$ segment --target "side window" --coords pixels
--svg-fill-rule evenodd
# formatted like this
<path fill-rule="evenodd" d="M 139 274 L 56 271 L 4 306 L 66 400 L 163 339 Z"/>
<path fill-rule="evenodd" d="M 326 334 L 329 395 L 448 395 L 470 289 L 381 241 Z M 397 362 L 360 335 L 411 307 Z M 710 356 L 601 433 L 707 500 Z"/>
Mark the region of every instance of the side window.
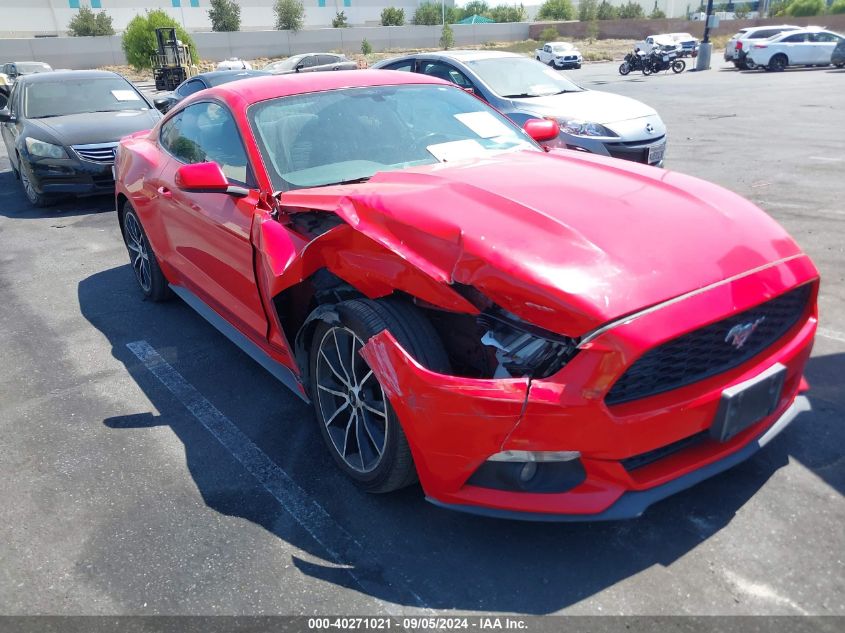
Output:
<path fill-rule="evenodd" d="M 831 33 L 825 32 L 821 32 L 813 34 L 813 38 L 811 41 L 825 43 L 838 42 L 838 37 Z"/>
<path fill-rule="evenodd" d="M 409 72 L 413 72 L 414 61 L 412 60 L 405 61 L 396 63 L 385 66 L 385 70 L 392 70 Z"/>
<path fill-rule="evenodd" d="M 333 55 L 318 55 L 318 65 L 322 66 L 323 65 L 328 65 L 337 63 L 339 61 L 337 57 Z"/>
<path fill-rule="evenodd" d="M 236 124 L 230 112 L 220 104 L 209 102 L 191 105 L 183 110 L 172 120 L 161 127 L 161 144 L 175 157 L 184 163 L 217 162 L 229 180 L 248 186 L 251 180 L 247 156 Z"/>
<path fill-rule="evenodd" d="M 300 65 L 304 68 L 308 68 L 312 67 L 316 65 L 316 56 L 312 55 L 308 55 L 301 60 Z"/>
<path fill-rule="evenodd" d="M 181 85 L 176 91 L 176 93 L 183 97 L 186 97 L 199 91 L 205 88 L 205 85 L 199 80 L 195 79 L 187 82 Z"/>
<path fill-rule="evenodd" d="M 549 53 L 551 52 L 551 48 L 547 43 L 545 46 L 544 44 L 543 50 L 544 52 Z"/>
<path fill-rule="evenodd" d="M 797 43 L 804 42 L 806 38 L 806 34 L 795 34 L 780 40 L 785 43 Z"/>
<path fill-rule="evenodd" d="M 423 64 L 423 74 L 440 78 L 455 84 L 463 88 L 470 88 L 476 90 L 471 81 L 462 73 L 450 65 L 440 62 L 427 62 Z"/>

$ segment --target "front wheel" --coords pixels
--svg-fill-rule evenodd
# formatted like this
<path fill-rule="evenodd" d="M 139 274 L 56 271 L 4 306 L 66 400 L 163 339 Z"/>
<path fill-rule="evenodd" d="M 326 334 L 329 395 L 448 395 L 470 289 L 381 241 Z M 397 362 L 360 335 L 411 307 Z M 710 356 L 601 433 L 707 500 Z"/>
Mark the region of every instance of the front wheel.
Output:
<path fill-rule="evenodd" d="M 625 76 L 629 74 L 631 70 L 630 64 L 627 62 L 623 62 L 619 67 L 619 71 L 620 75 Z"/>
<path fill-rule="evenodd" d="M 54 203 L 54 198 L 43 193 L 38 192 L 34 183 L 34 177 L 32 173 L 31 167 L 23 158 L 19 157 L 19 175 L 26 197 L 33 206 L 41 208 L 49 206 Z"/>
<path fill-rule="evenodd" d="M 361 348 L 375 335 L 384 330 L 389 330 L 403 348 L 424 366 L 436 371 L 448 371 L 448 361 L 437 333 L 421 312 L 411 304 L 393 299 L 380 300 L 356 299 L 337 304 L 339 320 L 331 323 L 322 322 L 315 328 L 310 348 L 309 371 L 309 386 L 320 431 L 334 460 L 343 472 L 361 488 L 369 492 L 382 493 L 399 489 L 416 482 L 416 472 L 407 439 L 397 416 L 375 374 L 360 355 Z"/>
<path fill-rule="evenodd" d="M 653 69 L 650 63 L 646 62 L 643 63 L 642 71 L 643 75 L 647 76 L 653 73 Z"/>
<path fill-rule="evenodd" d="M 683 72 L 686 66 L 685 62 L 682 60 L 676 60 L 672 62 L 671 68 L 673 72 L 677 74 Z"/>
<path fill-rule="evenodd" d="M 123 210 L 122 225 L 124 240 L 135 276 L 144 296 L 156 302 L 164 301 L 172 297 L 172 292 L 161 270 L 139 218 L 129 202 L 127 202 Z"/>

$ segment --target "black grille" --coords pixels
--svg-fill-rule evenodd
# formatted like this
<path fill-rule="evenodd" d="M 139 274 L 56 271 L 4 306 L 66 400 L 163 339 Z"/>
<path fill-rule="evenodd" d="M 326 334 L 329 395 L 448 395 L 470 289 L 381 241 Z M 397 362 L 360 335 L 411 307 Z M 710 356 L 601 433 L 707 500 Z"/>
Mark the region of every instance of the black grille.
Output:
<path fill-rule="evenodd" d="M 630 367 L 614 385 L 606 397 L 606 404 L 614 405 L 646 397 L 681 387 L 736 367 L 773 344 L 798 322 L 805 310 L 811 291 L 810 285 L 804 285 L 765 303 L 677 338 L 647 352 Z M 755 324 L 753 332 L 738 350 L 728 339 L 729 332 L 746 324 Z"/>
<path fill-rule="evenodd" d="M 698 444 L 709 436 L 709 430 L 706 430 L 668 445 L 621 460 L 621 463 L 627 471 L 631 471 L 649 464 L 682 450 Z"/>

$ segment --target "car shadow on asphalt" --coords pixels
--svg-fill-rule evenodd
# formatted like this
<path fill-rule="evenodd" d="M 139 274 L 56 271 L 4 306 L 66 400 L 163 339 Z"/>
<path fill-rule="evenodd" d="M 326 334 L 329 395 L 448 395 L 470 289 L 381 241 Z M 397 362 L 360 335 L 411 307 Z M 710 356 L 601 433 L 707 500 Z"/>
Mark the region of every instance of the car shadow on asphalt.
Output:
<path fill-rule="evenodd" d="M 14 219 L 33 219 L 90 215 L 114 210 L 114 195 L 103 195 L 80 197 L 65 197 L 57 199 L 54 204 L 43 208 L 39 208 L 32 205 L 25 196 L 22 185 L 15 177 L 11 169 L 0 172 L 0 215 Z"/>
<path fill-rule="evenodd" d="M 150 426 L 168 426 L 183 445 L 188 469 L 207 507 L 219 513 L 247 519 L 318 560 L 293 556 L 293 563 L 303 575 L 407 607 L 546 614 L 571 606 L 653 566 L 667 567 L 719 533 L 792 455 L 843 494 L 842 469 L 835 466 L 839 448 L 845 444 L 845 430 L 839 422 L 843 405 L 835 377 L 845 373 L 845 353 L 811 359 L 807 373 L 821 397 L 812 403 L 821 410 L 825 435 L 819 439 L 816 413 L 804 413 L 766 448 L 734 468 L 653 506 L 638 520 L 603 523 L 530 523 L 496 520 L 442 510 L 426 503 L 418 486 L 385 496 L 361 493 L 337 471 L 322 444 L 310 407 L 302 403 L 177 299 L 164 305 L 140 301 L 129 265 L 94 274 L 81 282 L 77 292 L 83 316 L 109 340 L 113 353 L 158 412 L 138 412 L 104 419 L 106 427 L 124 435 Z M 221 411 L 363 547 L 364 556 L 340 554 L 333 558 L 272 498 L 126 347 L 128 342 L 146 340 Z M 206 383 L 203 376 L 222 373 L 238 382 L 235 397 L 215 383 Z M 775 499 L 776 507 L 764 507 L 763 513 L 779 514 L 781 499 Z"/>

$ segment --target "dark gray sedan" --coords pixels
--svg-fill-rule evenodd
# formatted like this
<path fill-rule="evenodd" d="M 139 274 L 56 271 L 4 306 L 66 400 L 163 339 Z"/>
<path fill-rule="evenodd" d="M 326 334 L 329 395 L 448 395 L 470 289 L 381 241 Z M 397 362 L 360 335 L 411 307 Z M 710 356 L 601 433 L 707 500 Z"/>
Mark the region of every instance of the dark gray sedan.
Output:
<path fill-rule="evenodd" d="M 421 73 L 437 77 L 454 83 L 484 100 L 520 125 L 532 118 L 553 118 L 561 125 L 558 139 L 549 144 L 658 166 L 662 166 L 666 143 L 666 127 L 656 111 L 639 101 L 611 93 L 584 89 L 562 74 L 535 60 L 517 54 L 495 51 L 457 51 L 421 53 L 383 61 L 372 66 L 377 68 Z"/>
<path fill-rule="evenodd" d="M 311 72 L 341 70 L 354 70 L 358 67 L 356 62 L 348 59 L 344 55 L 331 53 L 306 53 L 292 56 L 286 59 L 268 64 L 261 70 L 274 74 L 287 74 L 303 72 Z"/>
<path fill-rule="evenodd" d="M 157 95 L 154 100 L 155 107 L 164 114 L 186 97 L 205 89 L 226 83 L 252 77 L 270 74 L 261 70 L 241 69 L 234 70 L 222 70 L 203 73 L 194 76 L 181 83 L 176 89 L 169 93 Z"/>

